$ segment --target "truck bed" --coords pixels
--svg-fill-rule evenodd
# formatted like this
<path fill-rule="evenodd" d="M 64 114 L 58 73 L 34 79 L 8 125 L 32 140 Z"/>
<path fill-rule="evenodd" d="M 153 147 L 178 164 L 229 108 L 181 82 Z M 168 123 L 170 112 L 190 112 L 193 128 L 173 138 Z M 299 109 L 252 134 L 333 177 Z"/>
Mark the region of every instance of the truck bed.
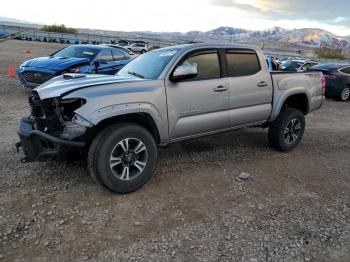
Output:
<path fill-rule="evenodd" d="M 309 104 L 308 113 L 312 111 L 321 107 L 323 102 L 324 98 L 322 87 L 322 73 L 318 72 L 290 72 L 276 71 L 270 73 L 274 88 L 273 91 L 273 108 L 277 109 L 281 107 L 287 97 L 291 95 L 296 94 L 300 92 L 304 93 L 308 100 Z M 277 118 L 277 114 L 275 109 L 270 119 L 273 120 Z"/>

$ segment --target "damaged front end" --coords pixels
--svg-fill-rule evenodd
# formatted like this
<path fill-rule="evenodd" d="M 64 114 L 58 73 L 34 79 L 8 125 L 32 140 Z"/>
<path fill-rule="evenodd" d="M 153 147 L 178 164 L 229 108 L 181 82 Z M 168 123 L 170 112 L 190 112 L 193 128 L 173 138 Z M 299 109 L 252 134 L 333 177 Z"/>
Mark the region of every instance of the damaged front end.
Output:
<path fill-rule="evenodd" d="M 17 152 L 21 147 L 25 155 L 21 162 L 41 161 L 48 161 L 54 159 L 59 159 L 72 152 L 78 153 L 83 151 L 88 140 L 87 137 L 88 130 L 93 125 L 74 112 L 76 110 L 84 105 L 86 102 L 83 98 L 65 99 L 58 97 L 41 100 L 36 90 L 29 99 L 29 103 L 31 108 L 31 113 L 29 117 L 21 118 L 17 132 L 20 138 L 20 142 L 16 144 Z"/>

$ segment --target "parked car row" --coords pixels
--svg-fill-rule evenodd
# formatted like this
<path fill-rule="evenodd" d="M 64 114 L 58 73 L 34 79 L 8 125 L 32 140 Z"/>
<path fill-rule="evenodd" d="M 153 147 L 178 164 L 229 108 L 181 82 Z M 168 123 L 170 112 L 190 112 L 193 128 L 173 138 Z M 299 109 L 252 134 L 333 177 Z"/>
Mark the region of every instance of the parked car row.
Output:
<path fill-rule="evenodd" d="M 63 38 L 47 37 L 18 36 L 14 38 L 17 40 L 33 41 L 42 42 L 57 43 L 66 44 L 90 44 L 95 45 L 104 44 L 103 42 L 96 40 L 83 40 L 71 39 L 71 40 Z M 126 48 L 133 52 L 144 53 L 149 51 L 152 47 L 147 43 L 143 41 L 136 41 L 132 42 L 125 40 L 110 40 L 110 44 Z M 8 34 L 4 32 L 0 32 L 0 38 L 3 37 L 7 36 Z"/>

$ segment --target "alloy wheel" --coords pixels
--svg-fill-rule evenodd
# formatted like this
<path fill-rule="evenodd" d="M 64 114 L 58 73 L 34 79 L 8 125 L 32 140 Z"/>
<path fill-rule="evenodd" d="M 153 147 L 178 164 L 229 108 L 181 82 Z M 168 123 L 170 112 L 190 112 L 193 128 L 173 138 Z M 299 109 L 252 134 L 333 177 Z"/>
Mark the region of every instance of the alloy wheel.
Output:
<path fill-rule="evenodd" d="M 136 138 L 125 138 L 116 145 L 113 149 L 110 156 L 110 166 L 111 170 L 115 176 L 119 179 L 124 180 L 130 180 L 134 179 L 140 175 L 146 166 L 148 157 L 146 145 L 143 142 Z"/>
<path fill-rule="evenodd" d="M 295 142 L 298 138 L 300 134 L 301 130 L 301 121 L 295 118 L 291 120 L 287 125 L 284 132 L 284 136 L 286 144 L 291 144 Z"/>

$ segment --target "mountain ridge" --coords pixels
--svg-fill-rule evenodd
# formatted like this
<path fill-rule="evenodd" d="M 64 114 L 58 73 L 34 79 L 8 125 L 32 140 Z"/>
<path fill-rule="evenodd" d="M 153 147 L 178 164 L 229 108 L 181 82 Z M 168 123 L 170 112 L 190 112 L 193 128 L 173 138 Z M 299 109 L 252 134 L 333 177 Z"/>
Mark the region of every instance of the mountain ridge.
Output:
<path fill-rule="evenodd" d="M 227 26 L 222 26 L 206 31 L 202 31 L 194 30 L 183 33 L 181 32 L 163 32 L 141 31 L 135 31 L 131 32 L 82 28 L 77 28 L 78 32 L 82 33 L 86 33 L 86 32 L 99 34 L 104 33 L 114 35 L 120 35 L 124 37 L 135 35 L 140 38 L 153 36 L 159 38 L 165 37 L 183 41 L 183 42 L 216 40 L 221 41 L 232 42 L 267 41 L 276 41 L 310 47 L 315 47 L 324 46 L 336 48 L 341 48 L 350 51 L 350 36 L 346 36 L 342 37 L 320 28 L 285 29 L 277 26 L 263 30 L 251 30 Z M 40 28 L 42 25 L 14 18 L 0 17 L 0 22 L 14 24 L 18 23 L 20 25 L 26 24 L 31 27 Z"/>
<path fill-rule="evenodd" d="M 256 40 L 267 41 L 279 41 L 296 44 L 315 47 L 324 46 L 334 47 L 339 48 L 350 48 L 350 36 L 346 37 L 341 37 L 323 29 L 317 28 L 308 28 L 294 29 L 290 30 L 279 27 L 274 27 L 269 29 L 257 31 L 248 30 L 231 27 L 220 27 L 215 29 L 207 31 L 202 33 L 202 36 L 209 38 L 213 40 L 246 41 Z M 197 36 L 201 36 L 198 33 Z"/>

